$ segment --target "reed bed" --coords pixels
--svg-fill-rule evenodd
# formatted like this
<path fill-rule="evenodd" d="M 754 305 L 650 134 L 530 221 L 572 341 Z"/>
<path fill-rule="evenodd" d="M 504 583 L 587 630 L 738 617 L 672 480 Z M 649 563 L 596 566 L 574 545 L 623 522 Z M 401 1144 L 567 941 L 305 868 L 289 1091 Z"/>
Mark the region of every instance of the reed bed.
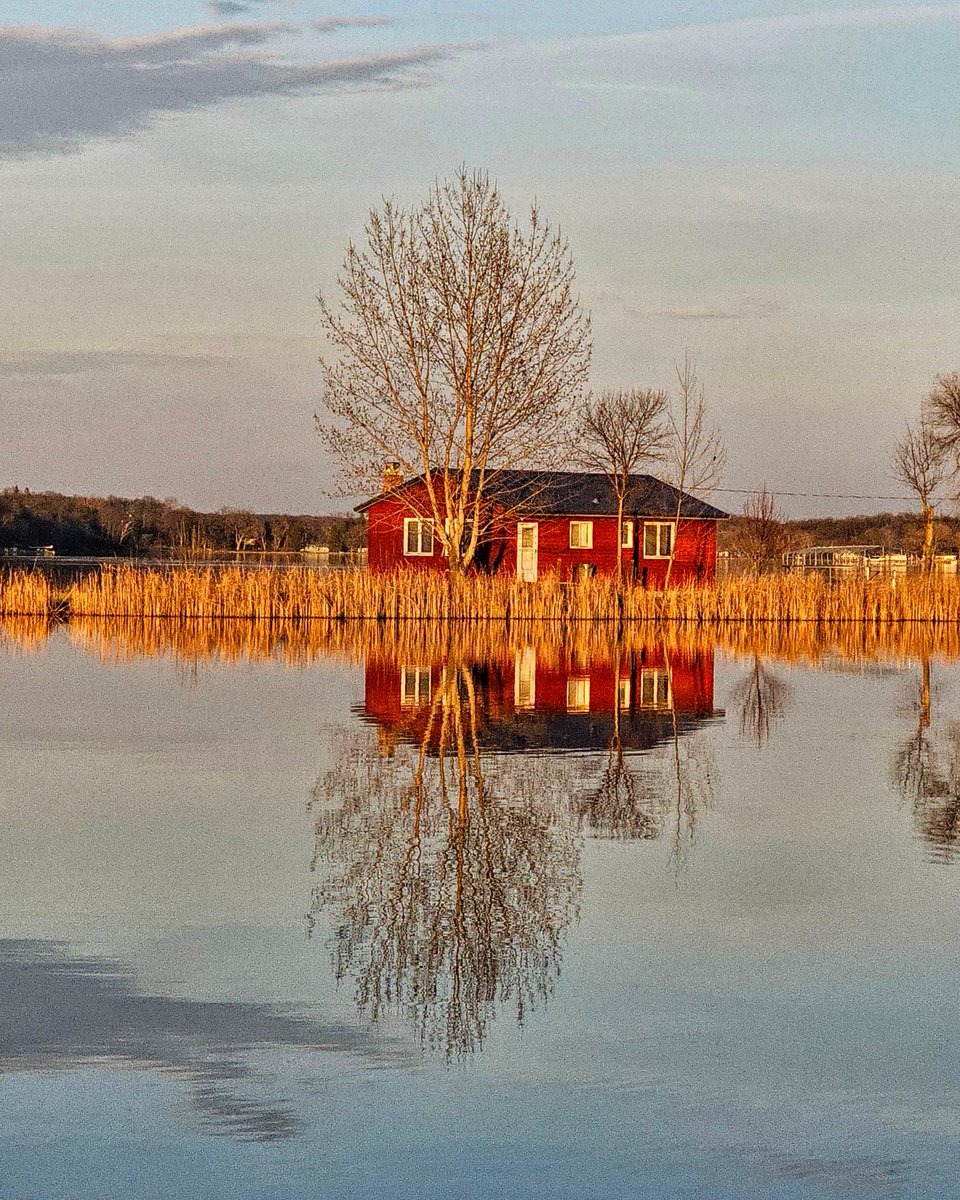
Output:
<path fill-rule="evenodd" d="M 0 572 L 0 618 L 44 616 L 49 617 L 63 610 L 64 604 L 62 593 L 42 570 L 20 570 Z"/>
<path fill-rule="evenodd" d="M 825 627 L 856 623 L 876 627 L 920 623 L 938 626 L 960 626 L 960 581 L 954 579 L 846 580 L 830 585 L 817 576 L 776 576 L 756 580 L 736 579 L 705 586 L 684 586 L 660 591 L 631 586 L 618 593 L 611 578 L 597 577 L 570 584 L 550 575 L 531 585 L 507 577 L 470 576 L 453 592 L 446 577 L 417 571 L 374 576 L 364 571 L 316 572 L 293 567 L 250 571 L 206 567 L 161 569 L 106 566 L 69 584 L 56 584 L 41 572 L 12 571 L 0 575 L 0 616 L 51 615 L 290 622 L 363 620 L 396 623 L 411 621 L 455 621 L 469 624 L 649 622 L 711 626 L 809 623 Z"/>

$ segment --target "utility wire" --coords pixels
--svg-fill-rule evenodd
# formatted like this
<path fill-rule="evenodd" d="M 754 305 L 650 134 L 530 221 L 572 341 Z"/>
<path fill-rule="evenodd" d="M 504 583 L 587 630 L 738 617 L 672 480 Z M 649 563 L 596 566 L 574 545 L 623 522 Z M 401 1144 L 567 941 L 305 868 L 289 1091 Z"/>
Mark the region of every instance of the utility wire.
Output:
<path fill-rule="evenodd" d="M 765 489 L 771 496 L 779 496 L 799 498 L 821 498 L 867 500 L 885 500 L 911 503 L 916 498 L 904 496 L 853 494 L 845 493 L 817 493 L 786 491 L 772 488 L 755 488 L 747 489 L 725 488 L 712 488 L 707 490 L 712 492 L 745 495 L 758 494 Z"/>

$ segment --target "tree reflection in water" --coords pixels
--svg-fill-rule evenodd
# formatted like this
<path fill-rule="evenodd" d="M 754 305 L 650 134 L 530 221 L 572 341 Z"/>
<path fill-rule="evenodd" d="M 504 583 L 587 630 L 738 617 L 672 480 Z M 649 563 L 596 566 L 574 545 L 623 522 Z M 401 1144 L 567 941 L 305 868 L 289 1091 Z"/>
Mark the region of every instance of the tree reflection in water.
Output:
<path fill-rule="evenodd" d="M 960 858 L 960 723 L 954 722 L 940 728 L 932 719 L 932 704 L 934 693 L 931 683 L 930 654 L 922 654 L 920 664 L 920 676 L 912 705 L 916 721 L 915 731 L 901 747 L 895 762 L 895 781 L 903 797 L 911 806 L 915 830 L 928 846 L 931 860 L 948 864 Z"/>
<path fill-rule="evenodd" d="M 378 726 L 343 731 L 331 769 L 318 781 L 312 802 L 316 836 L 311 923 L 323 912 L 334 913 L 332 947 L 335 978 L 354 982 L 359 1011 L 374 1022 L 396 1011 L 414 1023 L 424 1044 L 453 1058 L 479 1050 L 497 1011 L 507 1007 L 519 1022 L 549 999 L 559 977 L 565 932 L 579 913 L 583 835 L 626 839 L 659 837 L 675 815 L 678 859 L 692 839 L 701 809 L 711 802 L 714 776 L 706 741 L 690 736 L 706 714 L 712 716 L 712 663 L 686 662 L 683 689 L 697 691 L 690 711 L 679 719 L 666 681 L 671 664 L 658 649 L 640 687 L 640 652 L 618 648 L 589 665 L 577 655 L 545 662 L 537 677 L 529 646 L 483 663 L 450 646 L 438 665 L 405 667 L 392 655 L 368 662 L 365 716 Z M 661 709 L 640 693 L 659 678 L 664 697 Z"/>
<path fill-rule="evenodd" d="M 596 837 L 620 840 L 655 839 L 661 837 L 669 823 L 673 829 L 673 851 L 679 863 L 695 837 L 701 813 L 714 806 L 717 772 L 712 747 L 696 731 L 683 727 L 672 692 L 662 706 L 644 715 L 647 721 L 659 720 L 660 729 L 647 753 L 628 752 L 624 744 L 624 726 L 643 712 L 643 696 L 637 696 L 638 662 L 636 650 L 628 650 L 619 637 L 612 648 L 614 692 L 612 699 L 612 731 L 598 780 L 584 792 L 580 809 L 588 831 Z M 674 679 L 670 652 L 665 645 L 659 649 L 668 681 Z"/>
<path fill-rule="evenodd" d="M 761 748 L 768 742 L 774 727 L 782 721 L 792 700 L 793 692 L 791 686 L 771 669 L 760 654 L 754 653 L 751 667 L 733 688 L 732 698 L 739 714 L 739 736 L 748 738 Z"/>
<path fill-rule="evenodd" d="M 402 747 L 379 754 L 366 731 L 345 740 L 336 764 L 315 789 L 316 865 L 322 876 L 314 891 L 314 913 L 332 903 L 341 918 L 335 933 L 334 963 L 337 979 L 355 978 L 359 1010 L 374 1021 L 395 1007 L 413 1019 L 424 1043 L 454 1057 L 481 1048 L 489 1021 L 499 1007 L 510 1005 L 519 1021 L 549 997 L 559 974 L 562 942 L 566 928 L 577 915 L 581 885 L 579 836 L 572 798 L 576 760 L 555 761 L 535 756 L 499 758 L 495 775 L 481 763 L 477 733 L 477 697 L 469 668 L 448 661 L 430 705 L 426 731 L 415 754 Z"/>

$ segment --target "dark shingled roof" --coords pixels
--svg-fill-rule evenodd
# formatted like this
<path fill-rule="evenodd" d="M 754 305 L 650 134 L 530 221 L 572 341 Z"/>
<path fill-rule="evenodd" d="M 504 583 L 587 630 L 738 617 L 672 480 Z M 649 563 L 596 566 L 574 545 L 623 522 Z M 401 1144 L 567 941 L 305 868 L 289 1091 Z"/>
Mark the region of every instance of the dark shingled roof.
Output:
<path fill-rule="evenodd" d="M 617 512 L 616 497 L 609 478 L 600 473 L 516 470 L 498 471 L 488 485 L 488 495 L 491 501 L 535 515 L 550 516 L 615 516 Z M 645 474 L 632 477 L 633 485 L 624 510 L 627 515 L 651 517 L 674 517 L 677 511 L 678 490 L 665 482 Z M 686 518 L 724 519 L 728 514 L 684 492 L 679 514 Z M 383 497 L 383 493 L 355 507 L 357 512 L 364 512 Z M 417 476 L 388 494 L 392 496 L 422 479 Z"/>

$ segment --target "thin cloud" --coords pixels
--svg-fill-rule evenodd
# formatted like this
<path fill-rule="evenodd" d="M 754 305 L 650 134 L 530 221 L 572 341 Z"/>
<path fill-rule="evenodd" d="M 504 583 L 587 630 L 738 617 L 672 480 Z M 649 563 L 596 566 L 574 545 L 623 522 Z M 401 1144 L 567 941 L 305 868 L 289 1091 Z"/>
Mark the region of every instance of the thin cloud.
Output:
<path fill-rule="evenodd" d="M 332 32 L 349 28 L 375 28 L 397 24 L 397 18 L 384 15 L 374 15 L 372 16 L 350 17 L 330 17 L 318 19 L 310 22 L 311 27 L 320 32 Z"/>
<path fill-rule="evenodd" d="M 254 10 L 251 4 L 236 2 L 236 0 L 208 0 L 207 8 L 213 16 L 226 18 L 250 13 Z"/>
<path fill-rule="evenodd" d="M 747 299 L 735 306 L 721 306 L 717 307 L 705 306 L 681 307 L 636 314 L 648 319 L 675 321 L 738 321 L 767 318 L 781 312 L 781 307 L 775 300 Z"/>
<path fill-rule="evenodd" d="M 127 368 L 168 370 L 180 367 L 207 366 L 217 365 L 224 360 L 208 355 L 186 355 L 140 351 L 112 350 L 74 350 L 29 353 L 0 362 L 0 377 L 17 378 L 71 376 L 88 373 Z"/>
<path fill-rule="evenodd" d="M 287 63 L 277 53 L 277 42 L 298 30 L 284 22 L 201 26 L 124 40 L 104 40 L 93 34 L 63 29 L 0 27 L 0 157 L 21 157 L 38 153 L 69 152 L 94 139 L 127 135 L 147 127 L 161 115 L 211 107 L 228 100 L 264 96 L 287 96 L 359 86 L 397 88 L 421 81 L 418 71 L 452 52 L 452 47 L 425 47 L 408 51 L 311 63 Z"/>

